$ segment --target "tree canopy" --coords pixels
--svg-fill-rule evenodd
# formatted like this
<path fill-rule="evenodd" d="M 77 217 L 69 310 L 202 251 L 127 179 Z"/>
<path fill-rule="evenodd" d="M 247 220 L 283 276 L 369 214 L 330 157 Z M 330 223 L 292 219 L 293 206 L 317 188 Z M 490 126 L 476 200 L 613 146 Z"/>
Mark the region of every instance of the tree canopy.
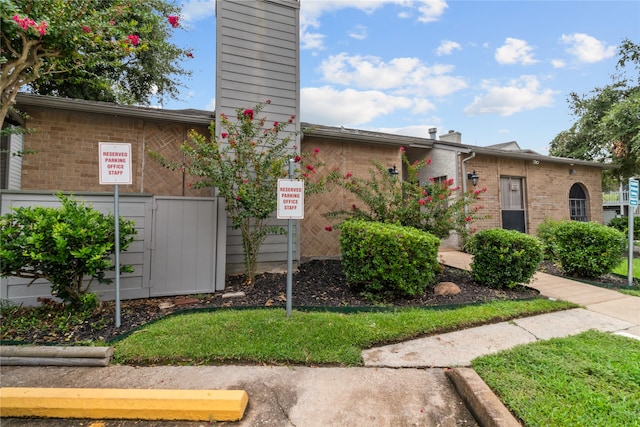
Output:
<path fill-rule="evenodd" d="M 594 161 L 611 162 L 618 167 L 612 173 L 613 177 L 623 179 L 640 175 L 640 45 L 625 38 L 618 49 L 619 59 L 616 66 L 617 73 L 612 76 L 612 84 L 600 88 L 596 88 L 586 95 L 582 95 L 572 92 L 568 100 L 572 113 L 577 119 L 570 129 L 560 132 L 550 144 L 550 155 Z M 628 65 L 632 66 L 636 75 L 634 79 L 626 75 Z"/>
<path fill-rule="evenodd" d="M 2 28 L 0 66 L 0 83 L 3 121 L 14 102 L 18 92 L 27 88 L 34 93 L 128 104 L 148 104 L 155 93 L 174 98 L 178 96 L 179 78 L 190 74 L 182 66 L 184 60 L 192 56 L 191 52 L 180 48 L 169 42 L 171 32 L 180 27 L 179 16 L 180 9 L 168 0 L 0 0 L 0 24 Z"/>

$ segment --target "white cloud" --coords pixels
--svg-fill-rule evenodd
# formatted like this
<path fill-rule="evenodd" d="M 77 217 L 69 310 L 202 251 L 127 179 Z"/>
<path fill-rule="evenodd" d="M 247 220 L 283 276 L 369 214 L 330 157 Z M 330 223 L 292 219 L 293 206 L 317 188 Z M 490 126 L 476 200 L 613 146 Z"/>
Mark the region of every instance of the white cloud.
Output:
<path fill-rule="evenodd" d="M 438 20 L 448 6 L 445 0 L 428 0 L 420 2 L 422 3 L 418 8 L 420 15 L 418 19 L 419 22 L 433 22 Z"/>
<path fill-rule="evenodd" d="M 566 63 L 564 60 L 558 59 L 553 59 L 551 62 L 551 63 L 554 68 L 565 68 L 567 64 Z"/>
<path fill-rule="evenodd" d="M 215 111 L 215 104 L 216 98 L 214 97 L 210 99 L 210 101 L 206 104 L 205 109 L 207 111 Z"/>
<path fill-rule="evenodd" d="M 577 58 L 578 61 L 588 63 L 594 63 L 614 56 L 616 52 L 616 46 L 606 46 L 606 44 L 589 35 L 581 33 L 576 33 L 568 35 L 563 34 L 560 39 L 561 43 L 568 45 L 566 51 Z"/>
<path fill-rule="evenodd" d="M 350 31 L 349 31 L 348 35 L 352 38 L 356 39 L 357 40 L 363 40 L 367 38 L 367 27 L 362 25 L 356 25 L 354 29 Z"/>
<path fill-rule="evenodd" d="M 330 86 L 301 88 L 301 120 L 307 122 L 321 124 L 329 126 L 355 126 L 369 122 L 381 116 L 389 114 L 399 109 L 411 109 L 414 105 L 413 101 L 406 97 L 389 95 L 380 91 L 358 91 L 353 89 L 337 90 Z"/>
<path fill-rule="evenodd" d="M 204 19 L 208 18 L 215 15 L 216 4 L 216 0 L 188 0 L 182 5 L 181 19 L 188 22 L 193 21 Z"/>
<path fill-rule="evenodd" d="M 330 56 L 323 61 L 320 67 L 323 80 L 330 83 L 363 89 L 386 90 L 392 91 L 396 95 L 427 96 L 444 96 L 466 87 L 467 83 L 462 78 L 450 75 L 454 69 L 453 65 L 439 64 L 428 66 L 423 64 L 419 58 L 406 57 L 402 58 L 395 58 L 387 62 L 382 61 L 379 57 L 358 55 L 350 56 L 345 53 Z"/>
<path fill-rule="evenodd" d="M 484 94 L 480 96 L 475 97 L 473 102 L 465 108 L 464 112 L 469 115 L 490 114 L 498 114 L 502 116 L 509 116 L 516 113 L 527 110 L 531 110 L 543 107 L 549 107 L 553 106 L 554 96 L 560 92 L 542 88 L 536 76 L 524 75 L 516 79 L 512 80 L 505 86 L 501 86 L 493 81 L 483 81 Z"/>
<path fill-rule="evenodd" d="M 367 14 L 371 14 L 390 3 L 412 11 L 417 11 L 418 16 L 417 21 L 425 23 L 437 21 L 444 13 L 448 6 L 445 0 L 419 0 L 415 1 L 399 0 L 301 0 L 300 12 L 301 32 L 300 30 L 301 49 L 324 49 L 323 39 L 324 35 L 318 32 L 311 32 L 310 29 L 318 30 L 320 27 L 320 17 L 324 14 L 337 11 L 342 9 L 351 8 L 360 10 Z M 411 15 L 404 9 L 397 13 L 397 17 L 404 18 L 408 17 Z"/>
<path fill-rule="evenodd" d="M 436 54 L 439 56 L 446 55 L 451 55 L 454 50 L 460 50 L 462 49 L 460 44 L 456 42 L 448 40 L 443 40 L 436 50 Z"/>
<path fill-rule="evenodd" d="M 413 137 L 429 138 L 429 129 L 436 127 L 435 125 L 415 125 L 411 126 L 394 128 L 380 128 L 375 130 L 379 132 L 394 134 L 396 135 L 415 136 Z"/>
<path fill-rule="evenodd" d="M 495 56 L 496 61 L 501 64 L 515 64 L 530 65 L 539 62 L 533 58 L 532 50 L 534 49 L 525 41 L 513 38 L 506 38 L 504 45 L 496 49 Z"/>

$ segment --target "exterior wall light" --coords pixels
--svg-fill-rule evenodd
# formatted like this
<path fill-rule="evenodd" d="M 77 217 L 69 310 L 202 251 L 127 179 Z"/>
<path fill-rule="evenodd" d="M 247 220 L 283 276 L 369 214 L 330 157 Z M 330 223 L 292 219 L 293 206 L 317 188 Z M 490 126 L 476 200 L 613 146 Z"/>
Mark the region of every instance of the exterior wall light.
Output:
<path fill-rule="evenodd" d="M 474 187 L 476 186 L 479 180 L 479 176 L 477 174 L 475 170 L 471 173 L 468 173 L 467 177 L 471 182 Z"/>
<path fill-rule="evenodd" d="M 395 163 L 392 168 L 388 168 L 388 173 L 393 177 L 397 177 L 397 176 L 399 173 L 397 169 Z"/>

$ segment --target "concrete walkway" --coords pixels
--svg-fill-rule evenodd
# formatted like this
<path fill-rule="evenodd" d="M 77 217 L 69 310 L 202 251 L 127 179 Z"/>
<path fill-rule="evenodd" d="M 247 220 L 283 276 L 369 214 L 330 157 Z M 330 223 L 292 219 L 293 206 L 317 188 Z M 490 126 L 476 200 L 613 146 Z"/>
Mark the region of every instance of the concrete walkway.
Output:
<path fill-rule="evenodd" d="M 363 352 L 364 366 L 375 367 L 410 367 L 414 368 L 468 366 L 474 358 L 538 340 L 575 335 L 591 329 L 615 333 L 640 339 L 640 298 L 626 295 L 615 291 L 543 273 L 536 273 L 529 286 L 538 289 L 542 296 L 573 302 L 585 307 L 561 312 L 545 314 L 438 335 L 391 345 L 373 348 Z M 445 265 L 469 271 L 472 255 L 457 251 L 442 251 L 439 255 L 440 261 Z"/>
<path fill-rule="evenodd" d="M 216 425 L 253 426 L 395 426 L 399 425 L 480 426 L 519 426 L 518 422 L 469 366 L 473 358 L 537 340 L 574 335 L 592 328 L 640 339 L 640 299 L 594 286 L 538 272 L 530 286 L 539 290 L 543 296 L 574 302 L 585 307 L 566 311 L 535 316 L 369 349 L 363 352 L 364 368 L 257 366 L 170 366 L 147 367 L 111 366 L 101 368 L 63 367 L 0 366 L 0 381 L 3 387 L 47 387 L 72 388 L 83 387 L 148 389 L 245 390 L 249 396 L 249 406 L 241 421 L 228 424 L 224 422 Z M 71 427 L 91 425 L 87 420 L 3 418 L 2 426 L 60 426 Z M 102 420 L 99 425 L 106 427 L 190 427 L 203 426 L 201 422 L 114 421 Z M 441 251 L 440 261 L 451 267 L 468 269 L 472 256 L 458 251 Z"/>

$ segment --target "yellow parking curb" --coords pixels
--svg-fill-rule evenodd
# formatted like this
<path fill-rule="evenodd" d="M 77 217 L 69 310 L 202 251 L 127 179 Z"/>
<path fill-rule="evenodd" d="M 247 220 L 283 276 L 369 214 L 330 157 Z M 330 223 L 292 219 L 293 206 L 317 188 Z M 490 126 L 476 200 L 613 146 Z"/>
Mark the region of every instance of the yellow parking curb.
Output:
<path fill-rule="evenodd" d="M 42 388 L 9 387 L 0 389 L 0 417 L 76 418 L 103 419 L 187 420 L 198 421 L 238 421 L 243 417 L 248 401 L 248 393 L 243 390 L 194 390 L 134 389 Z"/>

